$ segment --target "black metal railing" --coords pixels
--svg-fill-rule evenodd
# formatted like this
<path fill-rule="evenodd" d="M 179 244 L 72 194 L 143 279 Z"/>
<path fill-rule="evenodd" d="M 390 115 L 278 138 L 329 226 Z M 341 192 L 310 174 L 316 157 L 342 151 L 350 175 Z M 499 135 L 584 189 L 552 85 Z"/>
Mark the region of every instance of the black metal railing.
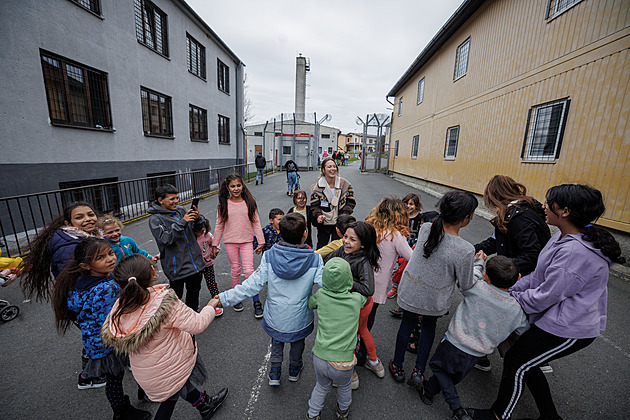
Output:
<path fill-rule="evenodd" d="M 28 252 L 30 244 L 39 231 L 56 216 L 62 213 L 65 206 L 76 201 L 88 201 L 101 213 L 113 213 L 125 223 L 147 216 L 147 210 L 154 198 L 154 190 L 159 184 L 170 183 L 178 188 L 181 204 L 194 198 L 208 196 L 218 191 L 221 182 L 229 173 L 239 173 L 246 182 L 256 177 L 256 169 L 253 163 L 187 172 L 163 174 L 144 178 L 114 182 L 107 182 L 51 191 L 0 198 L 0 226 L 2 257 L 16 257 Z M 266 172 L 273 172 L 273 165 L 269 164 Z"/>

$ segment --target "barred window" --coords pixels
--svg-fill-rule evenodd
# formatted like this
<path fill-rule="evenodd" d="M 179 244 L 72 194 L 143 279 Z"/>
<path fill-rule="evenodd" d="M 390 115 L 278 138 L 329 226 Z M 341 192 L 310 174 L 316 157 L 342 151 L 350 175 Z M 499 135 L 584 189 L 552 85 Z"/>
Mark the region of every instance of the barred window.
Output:
<path fill-rule="evenodd" d="M 399 99 L 398 110 L 398 116 L 400 116 L 402 115 L 403 103 L 403 99 L 402 95 Z"/>
<path fill-rule="evenodd" d="M 524 143 L 521 155 L 522 159 L 533 161 L 553 161 L 559 157 L 560 150 L 570 102 L 568 99 L 563 99 L 533 107 L 529 110 Z"/>
<path fill-rule="evenodd" d="M 173 137 L 172 113 L 171 97 L 162 94 L 142 87 L 141 88 L 142 115 L 143 121 L 143 130 L 145 135 L 156 136 Z"/>
<path fill-rule="evenodd" d="M 417 104 L 419 104 L 423 102 L 424 93 L 425 83 L 425 78 L 422 78 L 418 83 L 418 87 Z"/>
<path fill-rule="evenodd" d="M 168 57 L 167 20 L 167 15 L 149 0 L 135 0 L 134 4 L 135 12 L 136 34 L 138 41 L 149 48 L 164 56 Z"/>
<path fill-rule="evenodd" d="M 187 33 L 187 65 L 189 72 L 190 72 L 203 79 L 207 78 L 206 77 L 206 64 L 205 47 L 203 46 L 191 36 Z"/>
<path fill-rule="evenodd" d="M 553 18 L 563 13 L 583 0 L 549 0 L 548 2 L 546 14 L 546 19 Z"/>
<path fill-rule="evenodd" d="M 218 85 L 218 89 L 226 93 L 230 94 L 229 83 L 229 67 L 221 61 L 222 60 L 217 59 L 217 67 Z"/>
<path fill-rule="evenodd" d="M 229 123 L 230 119 L 227 117 L 218 114 L 218 140 L 220 144 L 230 144 L 230 132 Z"/>
<path fill-rule="evenodd" d="M 445 149 L 445 155 L 444 153 L 445 158 L 450 159 L 454 159 L 456 156 L 460 126 L 455 126 L 453 127 L 449 127 L 447 130 Z"/>
<path fill-rule="evenodd" d="M 419 136 L 417 135 L 413 137 L 412 146 L 411 157 L 415 159 L 418 155 L 419 140 Z"/>
<path fill-rule="evenodd" d="M 470 37 L 462 43 L 457 49 L 456 54 L 456 59 L 453 79 L 456 80 L 463 76 L 467 73 L 468 60 L 469 56 L 470 44 Z"/>
<path fill-rule="evenodd" d="M 100 16 L 101 14 L 100 0 L 69 0 L 76 4 L 93 13 Z"/>
<path fill-rule="evenodd" d="M 52 124 L 57 124 L 104 129 L 111 129 L 112 125 L 107 78 L 108 74 L 40 49 L 40 54 L 50 118 Z"/>
<path fill-rule="evenodd" d="M 190 139 L 194 141 L 208 141 L 207 118 L 207 110 L 197 107 L 189 103 L 189 117 L 190 135 Z"/>

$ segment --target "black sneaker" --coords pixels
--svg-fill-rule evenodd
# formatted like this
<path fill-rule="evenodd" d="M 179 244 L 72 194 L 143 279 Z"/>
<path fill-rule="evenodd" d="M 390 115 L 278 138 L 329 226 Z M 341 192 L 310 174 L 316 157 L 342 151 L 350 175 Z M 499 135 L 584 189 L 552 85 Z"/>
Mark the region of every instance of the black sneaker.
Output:
<path fill-rule="evenodd" d="M 213 417 L 213 416 L 216 411 L 222 404 L 225 400 L 228 394 L 228 388 L 224 388 L 215 395 L 210 396 L 204 391 L 200 402 L 193 406 L 199 411 L 203 420 L 208 420 Z"/>
<path fill-rule="evenodd" d="M 460 407 L 459 409 L 453 411 L 453 415 L 452 419 L 455 420 L 473 420 L 472 418 L 469 414 L 464 408 Z"/>
<path fill-rule="evenodd" d="M 422 388 L 418 388 L 417 391 L 418 389 L 419 396 L 422 402 L 427 405 L 432 405 L 433 401 L 433 395 L 429 394 L 426 388 L 427 380 L 423 380 L 422 384 Z"/>
<path fill-rule="evenodd" d="M 398 318 L 402 318 L 402 308 L 398 306 L 398 307 L 390 309 L 390 313 L 395 317 Z"/>
<path fill-rule="evenodd" d="M 480 358 L 474 366 L 474 368 L 475 368 L 482 371 L 487 372 L 491 370 L 491 365 L 489 359 L 485 358 Z"/>
<path fill-rule="evenodd" d="M 84 378 L 79 374 L 77 387 L 81 390 L 84 389 L 90 389 L 104 387 L 106 384 L 106 377 L 90 378 Z"/>
<path fill-rule="evenodd" d="M 244 308 L 242 303 L 239 302 L 233 306 L 234 311 L 238 312 L 243 311 Z"/>
<path fill-rule="evenodd" d="M 254 302 L 254 315 L 256 319 L 261 319 L 263 316 L 263 308 L 261 302 Z"/>

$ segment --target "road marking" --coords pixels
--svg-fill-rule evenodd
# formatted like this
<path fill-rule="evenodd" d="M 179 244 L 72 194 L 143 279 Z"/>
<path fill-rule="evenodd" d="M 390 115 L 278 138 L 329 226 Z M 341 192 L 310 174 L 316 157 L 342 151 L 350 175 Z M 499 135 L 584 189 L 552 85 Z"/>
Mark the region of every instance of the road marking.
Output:
<path fill-rule="evenodd" d="M 614 343 L 614 342 L 603 335 L 600 334 L 600 337 L 607 343 L 612 345 L 613 347 L 614 348 L 622 353 L 625 357 L 630 358 L 630 354 L 623 350 L 621 347 Z"/>
<path fill-rule="evenodd" d="M 268 351 L 264 358 L 262 365 L 259 369 L 257 378 L 251 392 L 250 397 L 245 412 L 246 417 L 248 420 L 252 418 L 254 406 L 258 400 L 262 384 L 265 378 L 270 358 L 271 352 L 271 342 L 268 347 Z"/>

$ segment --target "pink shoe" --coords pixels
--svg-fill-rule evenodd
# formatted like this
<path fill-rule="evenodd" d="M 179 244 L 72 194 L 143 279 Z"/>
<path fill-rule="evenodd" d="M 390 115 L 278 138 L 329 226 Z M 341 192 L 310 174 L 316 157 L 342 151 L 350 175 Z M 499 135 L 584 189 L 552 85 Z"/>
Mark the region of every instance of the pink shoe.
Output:
<path fill-rule="evenodd" d="M 397 295 L 397 287 L 392 287 L 392 289 L 387 293 L 387 297 L 391 299 L 391 298 L 395 298 Z"/>
<path fill-rule="evenodd" d="M 215 308 L 215 317 L 219 317 L 223 315 L 223 308 Z"/>

